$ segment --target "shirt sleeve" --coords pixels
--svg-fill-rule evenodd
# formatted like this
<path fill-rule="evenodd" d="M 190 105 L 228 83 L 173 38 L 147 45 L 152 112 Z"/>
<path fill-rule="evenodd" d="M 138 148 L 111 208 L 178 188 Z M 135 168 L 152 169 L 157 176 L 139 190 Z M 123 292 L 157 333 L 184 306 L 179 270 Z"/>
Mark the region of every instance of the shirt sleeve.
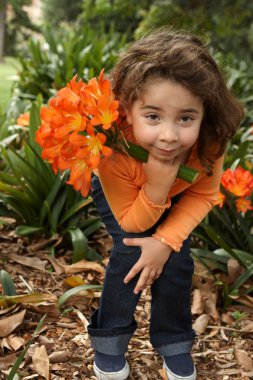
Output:
<path fill-rule="evenodd" d="M 221 156 L 215 163 L 212 176 L 207 176 L 204 172 L 200 174 L 195 183 L 187 188 L 182 194 L 178 202 L 171 207 L 171 211 L 166 219 L 157 229 L 153 236 L 157 239 L 170 246 L 177 252 L 180 250 L 183 242 L 189 235 L 199 224 L 215 204 L 217 200 L 217 197 L 220 186 L 220 182 L 223 166 L 224 156 Z"/>
<path fill-rule="evenodd" d="M 143 187 L 145 180 L 143 177 L 144 171 L 140 169 L 140 165 L 136 165 L 136 161 L 121 154 L 115 153 L 111 156 L 105 157 L 101 160 L 98 170 L 98 173 L 105 196 L 114 215 L 123 230 L 127 232 L 142 232 L 150 228 L 158 221 L 165 209 L 170 207 L 171 203 L 169 198 L 165 205 L 157 205 L 150 200 L 145 193 Z"/>

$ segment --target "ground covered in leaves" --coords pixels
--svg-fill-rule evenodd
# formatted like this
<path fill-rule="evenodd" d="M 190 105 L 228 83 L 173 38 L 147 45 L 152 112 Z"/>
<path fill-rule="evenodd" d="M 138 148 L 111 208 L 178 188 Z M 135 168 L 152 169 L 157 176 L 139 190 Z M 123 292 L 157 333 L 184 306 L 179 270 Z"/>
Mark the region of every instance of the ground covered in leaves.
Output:
<path fill-rule="evenodd" d="M 101 290 L 86 290 L 64 300 L 61 296 L 71 288 L 84 284 L 102 284 L 111 244 L 110 238 L 103 229 L 99 231 L 90 243 L 105 258 L 102 264 L 82 261 L 71 265 L 71 251 L 61 250 L 56 258 L 49 257 L 45 249 L 47 241 L 31 241 L 19 238 L 10 230 L 1 230 L 0 235 L 0 267 L 12 276 L 18 296 L 25 296 L 17 305 L 0 307 L 0 380 L 6 379 L 17 358 L 32 337 L 32 341 L 18 371 L 19 379 L 84 380 L 95 379 L 92 369 L 93 351 L 90 347 L 87 332 L 87 325 L 91 314 L 97 305 Z M 198 380 L 233 379 L 247 380 L 253 377 L 253 313 L 251 306 L 234 305 L 225 311 L 219 307 L 219 290 L 206 270 L 196 263 L 192 294 L 192 310 L 197 337 L 193 350 L 193 355 L 197 368 Z M 130 343 L 127 357 L 131 367 L 130 380 L 166 380 L 161 361 L 149 343 L 148 330 L 150 307 L 150 293 L 148 288 L 143 294 L 137 308 L 136 317 L 139 326 Z M 46 312 L 47 316 L 38 334 L 33 336 L 36 326 Z M 38 293 L 33 300 L 25 297 L 31 293 Z M 57 236 L 52 240 L 56 246 L 60 240 Z"/>

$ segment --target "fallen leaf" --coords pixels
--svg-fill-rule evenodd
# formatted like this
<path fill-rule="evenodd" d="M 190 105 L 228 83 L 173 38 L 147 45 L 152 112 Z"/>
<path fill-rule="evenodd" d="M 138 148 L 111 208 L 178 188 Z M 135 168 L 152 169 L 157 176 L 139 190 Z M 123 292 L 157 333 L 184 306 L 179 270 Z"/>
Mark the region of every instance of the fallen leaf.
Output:
<path fill-rule="evenodd" d="M 36 257 L 27 257 L 19 255 L 13 254 L 9 254 L 8 258 L 9 258 L 15 261 L 20 264 L 34 268 L 39 270 L 45 272 L 45 268 L 48 262 L 46 261 L 48 260 L 42 260 Z"/>
<path fill-rule="evenodd" d="M 234 319 L 232 317 L 230 312 L 226 312 L 228 313 L 223 313 L 221 316 L 221 318 L 222 322 L 227 323 L 225 324 L 232 325 L 234 323 Z"/>
<path fill-rule="evenodd" d="M 65 273 L 66 274 L 72 274 L 84 271 L 88 271 L 93 270 L 100 273 L 104 273 L 105 271 L 104 267 L 102 266 L 98 263 L 90 261 L 85 260 L 81 260 L 76 263 L 69 265 L 61 264 L 60 261 L 55 259 L 56 258 L 49 257 L 48 258 L 57 274 Z"/>
<path fill-rule="evenodd" d="M 70 274 L 84 271 L 85 270 L 93 270 L 100 273 L 104 273 L 105 269 L 99 264 L 95 262 L 83 260 L 78 261 L 78 262 L 71 265 L 61 265 L 61 266 L 66 274 Z"/>
<path fill-rule="evenodd" d="M 42 304 L 46 302 L 52 302 L 56 303 L 57 299 L 56 295 L 51 294 L 37 293 L 31 293 L 29 294 L 13 296 L 1 296 L 0 301 L 0 306 L 4 306 L 7 305 L 20 303 L 29 305 L 32 304 Z"/>
<path fill-rule="evenodd" d="M 26 340 L 21 337 L 16 335 L 11 334 L 11 335 L 7 337 L 8 342 L 12 350 L 16 351 L 20 349 L 20 348 L 26 344 Z"/>
<path fill-rule="evenodd" d="M 242 332 L 252 332 L 253 330 L 253 322 L 250 322 L 243 327 L 241 329 Z"/>
<path fill-rule="evenodd" d="M 36 347 L 33 355 L 32 358 L 33 365 L 35 370 L 39 375 L 43 377 L 47 380 L 49 380 L 49 358 L 47 353 L 46 348 L 43 344 L 42 346 Z"/>
<path fill-rule="evenodd" d="M 54 344 L 54 340 L 52 339 L 50 339 L 43 335 L 41 335 L 38 337 L 38 341 L 40 345 L 44 345 L 46 348 L 48 354 L 52 352 Z"/>
<path fill-rule="evenodd" d="M 46 304 L 36 305 L 37 304 L 33 305 L 31 304 L 29 307 L 30 311 L 31 309 L 32 311 L 42 315 L 47 314 L 47 318 L 59 319 L 60 313 L 59 309 L 56 304 L 48 304 L 44 303 Z"/>
<path fill-rule="evenodd" d="M 0 340 L 0 346 L 3 351 L 4 351 L 5 348 L 8 348 L 6 349 L 11 350 L 11 346 L 10 346 L 8 341 L 7 338 L 3 338 L 1 339 Z"/>
<path fill-rule="evenodd" d="M 9 355 L 5 355 L 5 356 L 0 358 L 0 369 L 8 368 L 14 364 L 16 362 L 17 358 L 16 354 L 13 354 Z"/>
<path fill-rule="evenodd" d="M 23 310 L 18 313 L 15 314 L 8 317 L 2 318 L 0 321 L 0 337 L 6 337 L 20 325 L 22 324 L 26 311 L 27 310 Z"/>
<path fill-rule="evenodd" d="M 216 321 L 220 319 L 220 315 L 217 308 L 217 294 L 215 293 L 210 293 L 208 298 L 204 300 L 204 310 L 206 314 L 210 316 Z"/>
<path fill-rule="evenodd" d="M 236 259 L 230 258 L 227 263 L 228 277 L 228 284 L 234 284 L 239 276 L 242 274 L 243 270 L 243 269 L 239 264 L 239 263 Z"/>
<path fill-rule="evenodd" d="M 193 325 L 193 329 L 194 329 L 197 335 L 199 335 L 205 332 L 206 329 L 210 319 L 210 315 L 209 317 L 207 314 L 202 314 L 196 319 Z"/>
<path fill-rule="evenodd" d="M 204 309 L 204 304 L 201 292 L 199 289 L 194 289 L 193 292 L 193 297 L 192 306 L 191 310 L 193 315 L 196 314 L 200 315 L 201 314 L 203 313 Z"/>
<path fill-rule="evenodd" d="M 20 305 L 13 305 L 4 309 L 0 310 L 0 316 L 8 313 L 11 311 L 15 312 L 19 310 L 18 309 L 22 306 Z"/>
<path fill-rule="evenodd" d="M 74 309 L 74 310 L 77 314 L 80 320 L 81 320 L 84 327 L 85 332 L 87 332 L 87 327 L 89 324 L 89 322 L 79 309 Z"/>
<path fill-rule="evenodd" d="M 64 280 L 64 284 L 65 284 L 71 287 L 75 287 L 81 285 L 83 285 L 85 283 L 83 278 L 79 275 L 74 276 L 68 277 Z"/>
<path fill-rule="evenodd" d="M 240 349 L 236 349 L 235 351 L 235 355 L 239 365 L 245 370 L 247 371 L 251 371 L 253 368 L 253 364 L 252 359 L 248 354 L 246 351 Z"/>
<path fill-rule="evenodd" d="M 70 351 L 66 351 L 66 350 L 64 351 L 57 351 L 50 354 L 49 357 L 50 363 L 60 363 L 67 362 L 71 356 L 72 355 Z"/>

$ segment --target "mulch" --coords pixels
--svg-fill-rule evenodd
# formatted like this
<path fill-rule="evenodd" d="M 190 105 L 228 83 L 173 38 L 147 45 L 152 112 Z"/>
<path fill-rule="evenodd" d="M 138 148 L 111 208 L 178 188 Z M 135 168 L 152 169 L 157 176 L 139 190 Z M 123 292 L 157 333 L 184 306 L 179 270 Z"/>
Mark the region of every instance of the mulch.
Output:
<path fill-rule="evenodd" d="M 31 337 L 40 319 L 46 312 L 47 316 L 38 335 L 34 339 L 18 371 L 19 379 L 84 380 L 95 379 L 92 368 L 94 350 L 90 346 L 87 331 L 87 325 L 91 314 L 97 306 L 101 291 L 88 290 L 69 298 L 59 312 L 55 303 L 31 304 L 18 305 L 7 313 L 4 308 L 0 309 L 0 327 L 11 316 L 21 310 L 26 310 L 23 322 L 8 335 L 0 338 L 0 379 L 7 379 L 8 372 Z M 197 335 L 193 350 L 193 356 L 198 372 L 197 380 L 227 380 L 234 379 L 247 380 L 253 378 L 253 340 L 253 316 L 251 308 L 235 304 L 226 310 L 221 307 L 220 289 L 216 287 L 201 267 L 197 264 L 192 288 L 193 315 L 194 325 L 197 331 Z M 83 271 L 71 269 L 71 250 L 60 250 L 55 261 L 47 259 L 47 253 L 43 247 L 43 241 L 30 241 L 26 238 L 18 238 L 12 230 L 0 230 L 0 267 L 11 275 L 17 290 L 17 294 L 26 294 L 30 292 L 41 292 L 58 298 L 70 288 L 71 280 L 89 284 L 102 284 L 105 272 L 87 268 Z M 136 311 L 137 329 L 130 342 L 127 356 L 131 369 L 130 380 L 166 380 L 166 376 L 162 368 L 162 361 L 153 349 L 149 341 L 150 292 L 148 288 L 142 295 Z M 109 236 L 101 229 L 89 243 L 102 254 L 106 266 L 111 243 Z M 49 367 L 49 375 L 43 374 L 43 362 L 38 364 L 35 359 L 35 350 L 41 353 Z M 31 258 L 37 267 L 33 267 L 24 262 L 24 258 Z M 22 339 L 23 344 L 13 346 L 11 338 L 15 341 Z M 38 347 L 44 349 L 39 351 Z"/>

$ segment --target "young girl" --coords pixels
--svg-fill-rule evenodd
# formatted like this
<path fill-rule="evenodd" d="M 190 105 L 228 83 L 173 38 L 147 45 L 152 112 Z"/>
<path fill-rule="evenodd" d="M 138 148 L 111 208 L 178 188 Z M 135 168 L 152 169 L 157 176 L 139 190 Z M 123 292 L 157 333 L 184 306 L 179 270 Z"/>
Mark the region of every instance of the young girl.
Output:
<path fill-rule="evenodd" d="M 152 345 L 163 358 L 165 369 L 170 380 L 196 379 L 196 371 L 190 354 L 195 335 L 192 327 L 190 303 L 191 280 L 194 268 L 190 254 L 189 235 L 215 204 L 222 171 L 224 153 L 227 141 L 233 136 L 243 116 L 242 106 L 231 95 L 215 62 L 210 55 L 206 46 L 196 36 L 164 29 L 153 33 L 134 43 L 120 58 L 111 74 L 113 90 L 128 118 L 127 138 L 145 148 L 149 153 L 148 163 L 144 164 L 124 154 L 116 153 L 109 157 L 103 158 L 99 167 L 99 176 L 93 177 L 93 197 L 101 217 L 113 239 L 113 246 L 105 280 L 99 308 L 93 315 L 88 329 L 92 345 L 95 349 L 94 371 L 98 379 L 125 380 L 129 374 L 129 367 L 125 355 L 129 341 L 136 328 L 134 313 L 141 291 L 150 285 L 152 297 L 150 324 L 150 337 Z M 176 178 L 180 163 L 193 167 L 199 171 L 197 179 L 191 184 Z"/>

